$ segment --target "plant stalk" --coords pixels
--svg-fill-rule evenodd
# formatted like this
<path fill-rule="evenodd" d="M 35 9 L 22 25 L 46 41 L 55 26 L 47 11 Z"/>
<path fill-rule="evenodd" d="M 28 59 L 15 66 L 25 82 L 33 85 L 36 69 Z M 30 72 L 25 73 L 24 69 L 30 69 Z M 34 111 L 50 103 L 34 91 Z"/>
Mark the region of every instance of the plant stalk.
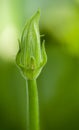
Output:
<path fill-rule="evenodd" d="M 34 80 L 28 80 L 28 92 L 29 106 L 29 130 L 39 130 L 39 110 L 38 97 L 38 92 L 37 88 L 36 79 L 32 79 Z"/>

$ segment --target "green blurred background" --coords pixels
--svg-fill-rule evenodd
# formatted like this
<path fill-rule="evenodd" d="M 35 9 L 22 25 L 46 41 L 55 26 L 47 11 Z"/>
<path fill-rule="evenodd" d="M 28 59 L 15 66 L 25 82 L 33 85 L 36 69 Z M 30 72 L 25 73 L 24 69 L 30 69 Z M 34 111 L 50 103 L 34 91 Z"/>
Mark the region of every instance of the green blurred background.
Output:
<path fill-rule="evenodd" d="M 40 122 L 41 130 L 79 130 L 79 0 L 0 0 L 0 130 L 26 130 L 26 111 L 27 107 L 26 103 L 27 99 L 26 92 L 25 81 L 21 75 L 15 63 L 15 57 L 18 50 L 18 44 L 17 39 L 21 37 L 21 33 L 26 22 L 30 17 L 32 15 L 40 8 L 41 10 L 40 27 L 40 33 L 46 35 L 40 39 L 45 39 L 46 43 L 46 50 L 48 57 L 48 61 L 37 81 L 38 83 L 39 102 L 40 106 Z"/>

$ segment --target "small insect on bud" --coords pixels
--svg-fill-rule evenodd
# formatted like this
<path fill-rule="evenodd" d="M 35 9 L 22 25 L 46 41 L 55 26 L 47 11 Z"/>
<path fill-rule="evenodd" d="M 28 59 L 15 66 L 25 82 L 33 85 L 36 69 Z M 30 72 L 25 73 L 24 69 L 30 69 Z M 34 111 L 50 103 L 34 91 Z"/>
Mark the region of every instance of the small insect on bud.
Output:
<path fill-rule="evenodd" d="M 22 34 L 21 41 L 19 41 L 19 50 L 16 57 L 16 62 L 19 67 L 21 70 L 24 76 L 28 79 L 36 79 L 40 73 L 44 65 L 46 64 L 47 60 L 47 56 L 45 51 L 44 42 L 43 40 L 42 47 L 40 41 L 39 25 L 40 11 L 37 11 L 36 13 L 26 24 Z"/>

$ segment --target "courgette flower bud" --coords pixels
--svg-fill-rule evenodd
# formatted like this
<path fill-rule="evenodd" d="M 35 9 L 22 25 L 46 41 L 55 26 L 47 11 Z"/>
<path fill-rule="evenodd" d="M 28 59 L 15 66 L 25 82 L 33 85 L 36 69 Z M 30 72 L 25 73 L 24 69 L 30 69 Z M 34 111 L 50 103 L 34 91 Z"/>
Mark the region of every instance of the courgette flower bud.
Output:
<path fill-rule="evenodd" d="M 44 42 L 44 40 L 42 44 L 43 45 L 41 45 L 39 29 L 39 25 L 40 11 L 37 11 L 36 13 L 26 24 L 22 34 L 21 41 L 19 41 L 19 50 L 16 56 L 16 62 L 19 67 L 21 70 L 25 78 L 26 77 L 28 79 L 36 79 L 40 73 L 44 65 L 46 64 L 47 60 L 47 56 L 45 51 Z"/>

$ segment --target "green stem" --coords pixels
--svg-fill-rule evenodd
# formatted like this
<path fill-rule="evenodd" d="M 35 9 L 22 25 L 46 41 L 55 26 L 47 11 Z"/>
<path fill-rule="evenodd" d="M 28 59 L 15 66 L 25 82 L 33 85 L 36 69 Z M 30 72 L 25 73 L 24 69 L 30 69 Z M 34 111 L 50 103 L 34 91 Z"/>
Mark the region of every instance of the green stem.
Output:
<path fill-rule="evenodd" d="M 38 98 L 38 93 L 37 86 L 35 78 L 34 80 L 28 80 L 28 90 L 29 104 L 29 130 L 39 130 L 39 111 Z"/>

